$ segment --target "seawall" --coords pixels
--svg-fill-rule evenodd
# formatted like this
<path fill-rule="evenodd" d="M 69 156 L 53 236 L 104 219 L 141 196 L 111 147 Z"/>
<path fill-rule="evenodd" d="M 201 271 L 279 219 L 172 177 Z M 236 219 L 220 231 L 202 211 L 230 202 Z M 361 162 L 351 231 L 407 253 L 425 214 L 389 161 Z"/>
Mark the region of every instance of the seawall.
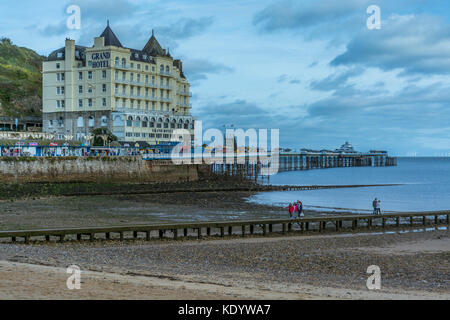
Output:
<path fill-rule="evenodd" d="M 165 182 L 197 181 L 202 173 L 208 172 L 208 168 L 203 165 L 175 165 L 168 161 L 146 161 L 139 157 L 63 157 L 59 158 L 0 158 L 0 183 L 59 182 L 117 182 L 132 183 Z"/>

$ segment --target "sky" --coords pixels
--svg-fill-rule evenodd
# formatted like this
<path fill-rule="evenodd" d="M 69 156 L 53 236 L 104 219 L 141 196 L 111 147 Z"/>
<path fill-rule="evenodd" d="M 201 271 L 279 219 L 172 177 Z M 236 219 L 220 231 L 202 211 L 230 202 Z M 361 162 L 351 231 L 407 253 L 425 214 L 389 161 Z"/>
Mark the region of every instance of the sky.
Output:
<path fill-rule="evenodd" d="M 192 86 L 192 113 L 203 122 L 204 128 L 221 128 L 232 125 L 245 129 L 280 129 L 280 145 L 291 148 L 335 149 L 348 140 L 360 151 L 380 149 L 399 156 L 450 156 L 450 2 L 446 0 L 304 0 L 300 1 L 280 0 L 109 0 L 48 0 L 44 1 L 20 0 L 0 3 L 0 37 L 8 37 L 17 45 L 32 48 L 44 56 L 64 46 L 64 39 L 69 37 L 81 45 L 93 46 L 93 38 L 100 35 L 109 19 L 112 28 L 124 46 L 142 50 L 153 30 L 162 46 L 169 49 L 173 57 L 182 59 L 185 73 Z M 65 24 L 70 15 L 66 11 L 71 4 L 81 8 L 81 29 L 69 30 Z M 371 15 L 367 10 L 370 5 L 377 5 L 381 12 L 381 29 L 369 29 L 366 24 Z"/>

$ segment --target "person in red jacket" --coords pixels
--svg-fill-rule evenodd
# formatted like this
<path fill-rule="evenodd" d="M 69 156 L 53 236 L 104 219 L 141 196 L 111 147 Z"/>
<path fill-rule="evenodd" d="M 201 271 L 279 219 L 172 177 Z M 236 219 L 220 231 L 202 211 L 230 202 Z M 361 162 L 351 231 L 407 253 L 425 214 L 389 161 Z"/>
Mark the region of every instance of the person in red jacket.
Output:
<path fill-rule="evenodd" d="M 291 202 L 288 207 L 286 207 L 284 208 L 289 210 L 288 211 L 291 219 L 293 217 L 294 211 L 294 207 Z"/>

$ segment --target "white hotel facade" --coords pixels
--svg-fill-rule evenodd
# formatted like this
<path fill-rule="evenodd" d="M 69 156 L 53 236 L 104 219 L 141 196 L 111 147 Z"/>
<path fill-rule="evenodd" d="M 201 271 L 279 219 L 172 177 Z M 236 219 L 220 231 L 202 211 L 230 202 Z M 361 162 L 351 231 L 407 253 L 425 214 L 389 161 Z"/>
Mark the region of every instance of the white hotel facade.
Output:
<path fill-rule="evenodd" d="M 100 37 L 95 38 L 93 47 L 77 46 L 74 40 L 67 39 L 64 48 L 55 51 L 43 62 L 43 132 L 55 134 L 58 139 L 70 138 L 86 143 L 91 137 L 91 131 L 95 128 L 107 128 L 123 142 L 144 141 L 151 145 L 170 143 L 174 129 L 188 129 L 193 136 L 195 119 L 191 116 L 190 85 L 183 73 L 182 62 L 171 57 L 170 53 L 162 48 L 153 34 L 148 42 L 142 50 L 124 48 L 108 24 Z"/>

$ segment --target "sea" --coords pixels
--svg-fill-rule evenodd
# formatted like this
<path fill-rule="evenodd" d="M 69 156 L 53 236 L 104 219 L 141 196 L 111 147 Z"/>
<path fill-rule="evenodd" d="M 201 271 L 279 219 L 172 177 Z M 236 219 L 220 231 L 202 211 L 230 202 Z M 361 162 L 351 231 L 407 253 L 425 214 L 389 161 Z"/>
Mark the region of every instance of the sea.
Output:
<path fill-rule="evenodd" d="M 321 169 L 305 171 L 286 172 L 270 177 L 269 183 L 273 185 L 297 185 L 301 186 L 318 185 L 366 185 L 399 184 L 398 186 L 387 186 L 358 188 L 328 189 L 305 191 L 271 192 L 260 193 L 248 198 L 249 202 L 286 207 L 289 203 L 299 200 L 303 202 L 305 209 L 328 212 L 348 212 L 363 213 L 372 212 L 372 201 L 376 198 L 381 199 L 381 208 L 384 213 L 393 212 L 417 212 L 443 210 L 450 210 L 450 157 L 441 158 L 433 157 L 417 157 L 411 158 L 399 157 L 397 167 L 364 167 Z"/>

